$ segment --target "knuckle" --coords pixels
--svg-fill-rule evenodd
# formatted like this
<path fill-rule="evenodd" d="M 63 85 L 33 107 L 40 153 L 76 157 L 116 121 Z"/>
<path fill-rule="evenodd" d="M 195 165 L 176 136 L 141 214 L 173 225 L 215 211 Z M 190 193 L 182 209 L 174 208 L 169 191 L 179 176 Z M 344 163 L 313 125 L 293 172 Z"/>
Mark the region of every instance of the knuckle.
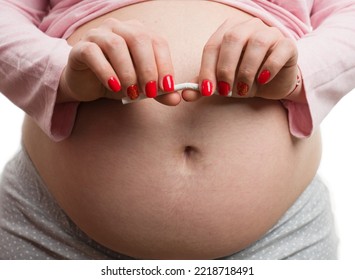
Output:
<path fill-rule="evenodd" d="M 172 64 L 168 61 L 162 61 L 164 62 L 160 62 L 158 66 L 159 70 L 159 73 L 172 73 L 173 68 Z"/>
<path fill-rule="evenodd" d="M 102 24 L 102 26 L 112 27 L 118 24 L 119 22 L 120 21 L 114 18 L 108 17 L 110 18 L 105 19 Z"/>
<path fill-rule="evenodd" d="M 268 68 L 276 69 L 280 69 L 284 66 L 282 64 L 277 58 L 273 57 L 274 58 L 270 58 L 268 59 L 268 63 L 269 67 Z"/>
<path fill-rule="evenodd" d="M 239 34 L 233 30 L 232 31 L 228 31 L 224 34 L 223 38 L 223 42 L 228 43 L 226 44 L 234 43 L 238 43 L 243 42 L 243 39 L 241 34 L 239 32 Z"/>
<path fill-rule="evenodd" d="M 81 45 L 79 49 L 79 53 L 80 57 L 85 58 L 89 58 L 96 54 L 97 48 L 98 48 L 96 44 L 89 42 L 88 42 L 81 44 Z"/>
<path fill-rule="evenodd" d="M 251 37 L 250 41 L 253 46 L 260 48 L 265 48 L 269 47 L 270 43 L 270 41 L 268 37 L 258 34 L 256 35 Z"/>
<path fill-rule="evenodd" d="M 119 77 L 122 82 L 128 85 L 130 85 L 134 83 L 135 83 L 136 78 L 135 77 L 134 73 L 133 73 L 130 71 L 122 71 L 122 73 L 120 73 Z"/>
<path fill-rule="evenodd" d="M 280 37 L 284 37 L 283 36 L 281 32 L 278 28 L 271 26 L 272 27 L 268 27 L 270 31 L 274 33 Z"/>
<path fill-rule="evenodd" d="M 213 43 L 208 43 L 204 46 L 203 53 L 213 53 L 218 52 L 220 47 L 219 44 Z"/>
<path fill-rule="evenodd" d="M 158 47 L 162 47 L 164 48 L 168 46 L 168 43 L 166 39 L 161 36 L 157 36 L 153 38 L 153 44 Z"/>
<path fill-rule="evenodd" d="M 241 67 L 238 74 L 239 78 L 243 78 L 241 79 L 249 82 L 252 82 L 253 81 L 255 76 L 255 72 L 249 68 L 243 67 L 242 69 Z"/>
<path fill-rule="evenodd" d="M 149 35 L 141 31 L 138 31 L 132 38 L 132 44 L 137 45 L 143 45 L 143 46 L 148 44 L 151 43 L 151 39 Z"/>
<path fill-rule="evenodd" d="M 284 38 L 286 39 L 282 40 L 282 42 L 285 48 L 291 50 L 293 50 L 295 53 L 297 50 L 296 44 L 292 39 L 288 38 Z"/>
<path fill-rule="evenodd" d="M 106 41 L 106 45 L 105 47 L 109 50 L 116 50 L 122 48 L 125 44 L 125 42 L 123 38 L 119 36 L 112 36 Z"/>
<path fill-rule="evenodd" d="M 148 80 L 152 80 L 154 79 L 156 78 L 153 78 L 157 76 L 157 72 L 156 67 L 155 67 L 152 65 L 148 65 L 143 68 L 142 67 L 141 73 L 143 76 L 144 77 L 152 77 Z"/>
<path fill-rule="evenodd" d="M 100 32 L 98 28 L 93 28 L 89 30 L 88 30 L 84 37 L 83 36 L 82 40 L 89 41 L 94 41 L 94 39 L 98 36 Z"/>
<path fill-rule="evenodd" d="M 217 77 L 222 78 L 226 78 L 230 79 L 235 76 L 235 73 L 236 69 L 230 66 L 222 66 L 217 69 Z"/>

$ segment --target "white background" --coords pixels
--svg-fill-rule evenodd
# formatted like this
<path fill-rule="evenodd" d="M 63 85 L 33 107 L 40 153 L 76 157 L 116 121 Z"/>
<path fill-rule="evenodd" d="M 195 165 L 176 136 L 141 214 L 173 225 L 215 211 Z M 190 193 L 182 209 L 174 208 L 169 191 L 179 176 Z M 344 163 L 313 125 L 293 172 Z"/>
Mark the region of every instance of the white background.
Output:
<path fill-rule="evenodd" d="M 336 219 L 338 234 L 340 238 L 340 244 L 339 257 L 343 260 L 352 260 L 355 249 L 355 142 L 355 90 L 354 90 L 341 101 L 324 121 L 322 125 L 323 151 L 323 156 L 319 172 L 327 184 L 330 190 Z M 11 103 L 0 93 L 0 172 L 7 161 L 16 151 L 20 146 L 21 125 L 23 117 L 23 113 Z"/>

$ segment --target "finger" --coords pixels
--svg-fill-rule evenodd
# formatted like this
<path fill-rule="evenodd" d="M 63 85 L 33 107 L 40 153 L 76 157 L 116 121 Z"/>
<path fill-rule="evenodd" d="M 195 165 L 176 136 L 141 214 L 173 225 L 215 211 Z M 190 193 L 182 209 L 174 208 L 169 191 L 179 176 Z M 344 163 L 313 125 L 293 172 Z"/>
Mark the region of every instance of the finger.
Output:
<path fill-rule="evenodd" d="M 85 39 L 98 45 L 104 53 L 108 59 L 111 65 L 115 71 L 122 86 L 127 96 L 134 100 L 139 97 L 139 92 L 137 84 L 137 78 L 135 70 L 128 47 L 124 39 L 116 34 L 105 30 L 92 30 Z M 113 88 L 114 88 L 114 81 L 110 80 Z"/>
<path fill-rule="evenodd" d="M 186 89 L 182 91 L 181 95 L 183 99 L 187 102 L 193 102 L 199 100 L 201 97 L 201 93 L 195 90 L 190 89 Z M 190 82 L 195 83 L 198 81 L 199 77 L 196 77 Z"/>
<path fill-rule="evenodd" d="M 225 96 L 229 95 L 233 85 L 236 74 L 237 68 L 245 46 L 252 31 L 247 28 L 239 28 L 236 26 L 227 31 L 224 35 L 222 41 L 218 60 L 216 73 L 217 79 L 218 91 L 220 95 Z"/>
<path fill-rule="evenodd" d="M 286 39 L 279 41 L 277 45 L 276 45 L 273 50 L 266 59 L 263 64 L 259 72 L 257 82 L 262 85 L 269 83 L 279 72 L 282 68 L 287 67 L 292 67 L 297 65 L 297 61 L 298 57 L 297 49 L 295 43 L 290 39 Z"/>
<path fill-rule="evenodd" d="M 118 21 L 114 20 L 109 20 L 108 22 L 113 32 L 121 36 L 125 40 L 129 50 L 132 57 L 138 79 L 142 89 L 144 89 L 145 93 L 147 97 L 154 98 L 157 96 L 158 90 L 157 82 L 158 80 L 158 73 L 152 41 L 150 34 L 137 22 L 132 22 L 128 24 L 123 24 Z"/>
<path fill-rule="evenodd" d="M 157 101 L 165 105 L 170 106 L 174 106 L 178 105 L 181 101 L 181 95 L 179 93 L 175 92 L 173 93 L 172 93 L 161 95 L 156 98 Z"/>
<path fill-rule="evenodd" d="M 211 96 L 215 90 L 216 80 L 216 69 L 218 61 L 219 54 L 224 32 L 228 25 L 226 20 L 212 35 L 209 39 L 204 47 L 202 55 L 199 77 L 200 93 L 201 91 L 202 96 Z M 196 100 L 196 92 L 186 90 L 184 96 L 190 101 Z"/>
<path fill-rule="evenodd" d="M 201 98 L 201 94 L 198 92 L 194 90 L 188 89 L 184 90 L 183 90 L 181 95 L 183 99 L 187 102 L 193 102 L 199 100 Z"/>
<path fill-rule="evenodd" d="M 255 33 L 251 34 L 244 52 L 239 65 L 236 80 L 236 94 L 240 97 L 252 97 L 253 91 L 250 90 L 252 87 L 256 76 L 263 62 L 280 38 L 279 32 L 275 30 L 268 27 Z"/>
<path fill-rule="evenodd" d="M 90 69 L 107 89 L 111 91 L 117 92 L 121 90 L 121 85 L 115 72 L 108 60 L 106 59 L 105 55 L 101 49 L 97 44 L 90 42 L 83 41 L 76 44 L 73 48 L 69 58 L 68 67 L 76 71 L 81 71 L 85 70 Z"/>
<path fill-rule="evenodd" d="M 174 82 L 174 73 L 170 50 L 169 46 L 167 42 L 164 38 L 155 35 L 153 41 L 153 47 L 155 55 L 155 58 L 157 66 L 159 79 L 159 87 L 165 92 L 173 92 L 175 83 Z"/>

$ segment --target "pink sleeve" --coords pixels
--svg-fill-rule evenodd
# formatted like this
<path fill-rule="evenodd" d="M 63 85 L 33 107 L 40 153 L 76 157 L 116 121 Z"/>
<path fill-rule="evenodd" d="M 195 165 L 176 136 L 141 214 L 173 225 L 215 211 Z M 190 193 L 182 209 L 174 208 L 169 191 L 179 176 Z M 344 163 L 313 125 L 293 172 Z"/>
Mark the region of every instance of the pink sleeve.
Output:
<path fill-rule="evenodd" d="M 315 0 L 311 12 L 311 19 L 313 31 L 302 38 L 297 42 L 299 53 L 299 66 L 301 70 L 303 79 L 303 84 L 308 104 L 302 104 L 289 101 L 282 101 L 288 110 L 291 133 L 295 136 L 300 138 L 309 136 L 316 129 L 338 101 L 355 87 L 355 1 L 327 0 Z"/>
<path fill-rule="evenodd" d="M 39 0 L 33 0 L 0 1 L 0 91 L 16 105 L 22 109 L 31 116 L 47 135 L 54 141 L 59 141 L 69 136 L 74 124 L 78 103 L 70 103 L 56 104 L 56 99 L 59 80 L 61 74 L 66 64 L 71 47 L 62 39 L 52 38 L 43 33 L 37 28 L 49 7 L 49 1 Z"/>

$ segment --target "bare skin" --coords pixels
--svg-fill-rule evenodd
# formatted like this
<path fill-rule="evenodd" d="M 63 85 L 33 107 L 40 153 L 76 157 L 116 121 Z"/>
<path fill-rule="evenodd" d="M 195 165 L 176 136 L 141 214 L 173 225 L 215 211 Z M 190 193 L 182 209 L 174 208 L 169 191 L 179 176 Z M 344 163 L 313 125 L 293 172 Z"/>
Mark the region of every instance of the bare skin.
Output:
<path fill-rule="evenodd" d="M 297 50 L 282 54 L 284 63 L 279 68 L 263 59 L 281 42 L 282 46 L 290 46 L 276 30 L 270 30 L 273 39 L 260 51 L 260 65 L 253 66 L 253 71 L 220 71 L 223 69 L 244 68 L 238 61 L 226 68 L 223 61 L 216 60 L 217 52 L 227 43 L 218 34 L 232 30 L 249 22 L 247 36 L 267 27 L 246 13 L 221 4 L 205 1 L 153 1 L 129 6 L 94 20 L 80 27 L 67 41 L 74 46 L 71 61 L 63 74 L 58 102 L 82 100 L 72 136 L 59 144 L 50 141 L 33 122 L 30 118 L 26 118 L 23 130 L 24 143 L 41 176 L 60 205 L 79 227 L 95 240 L 114 250 L 137 258 L 192 259 L 197 258 L 208 259 L 226 256 L 242 249 L 259 238 L 270 229 L 307 186 L 316 173 L 320 157 L 319 134 L 303 140 L 295 139 L 289 133 L 286 112 L 278 100 L 286 96 L 293 89 L 297 72 Z M 87 58 L 80 60 L 77 52 L 89 42 L 95 42 L 95 52 L 104 48 L 97 28 L 110 32 L 116 24 L 121 27 L 119 43 L 123 37 L 130 51 L 135 47 L 121 29 L 138 30 L 139 23 L 126 20 L 139 20 L 151 35 L 142 37 L 151 44 L 152 56 L 140 55 L 148 49 L 137 50 L 134 65 L 125 55 L 116 59 L 127 61 L 129 75 L 110 59 L 110 67 L 104 67 L 96 75 Z M 195 92 L 173 93 L 157 98 L 123 106 L 118 100 L 122 98 L 131 84 L 138 84 L 143 95 L 147 81 L 156 80 L 158 88 L 163 88 L 163 79 L 168 74 L 173 76 L 176 83 L 194 81 L 202 85 L 203 80 L 210 79 L 214 90 L 220 80 L 228 82 L 233 89 L 233 97 L 212 96 L 204 97 Z M 257 79 L 264 68 L 270 69 L 271 77 L 266 85 L 258 84 Z M 113 76 L 121 84 L 121 90 L 114 94 L 106 81 Z M 240 96 L 236 90 L 239 80 L 250 85 L 246 96 Z M 78 67 L 92 79 L 78 78 Z M 155 59 L 155 67 L 148 62 L 138 63 L 139 59 Z M 301 90 L 291 96 L 302 102 Z M 247 52 L 242 47 L 238 54 L 244 56 Z M 234 50 L 241 47 L 237 44 L 232 44 Z M 77 79 L 82 79 L 83 83 L 74 83 Z M 216 44 L 218 48 L 206 47 Z M 154 52 L 155 43 L 159 51 Z M 246 98 L 254 96 L 264 98 Z"/>

